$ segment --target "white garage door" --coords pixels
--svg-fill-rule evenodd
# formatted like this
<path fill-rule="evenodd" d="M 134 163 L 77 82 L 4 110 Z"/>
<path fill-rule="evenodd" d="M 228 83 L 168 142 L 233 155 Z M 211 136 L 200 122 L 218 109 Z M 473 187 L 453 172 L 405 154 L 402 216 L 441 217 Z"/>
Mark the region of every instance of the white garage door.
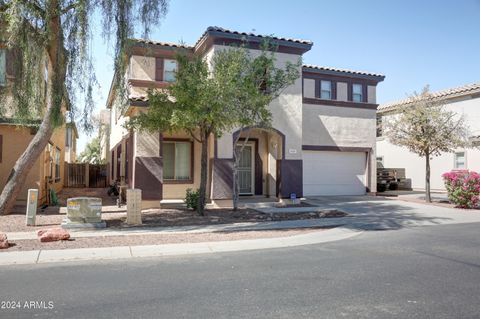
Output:
<path fill-rule="evenodd" d="M 303 191 L 305 196 L 324 195 L 360 195 L 365 194 L 366 190 L 365 185 L 366 157 L 366 153 L 362 152 L 339 152 L 317 151 L 303 151 Z"/>

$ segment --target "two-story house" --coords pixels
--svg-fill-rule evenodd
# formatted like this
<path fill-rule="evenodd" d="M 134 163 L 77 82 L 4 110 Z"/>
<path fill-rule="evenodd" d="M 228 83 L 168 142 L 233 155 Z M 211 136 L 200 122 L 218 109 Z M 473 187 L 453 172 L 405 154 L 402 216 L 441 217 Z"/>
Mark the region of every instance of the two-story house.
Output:
<path fill-rule="evenodd" d="M 464 148 L 460 148 L 451 153 L 444 153 L 437 157 L 433 157 L 430 163 L 431 168 L 431 189 L 437 191 L 445 191 L 444 182 L 441 175 L 452 170 L 472 170 L 480 173 L 480 84 L 478 83 L 448 89 L 435 92 L 432 92 L 432 98 L 442 104 L 445 110 L 451 111 L 464 117 L 466 123 L 470 134 L 472 143 L 471 147 Z M 379 128 L 377 142 L 377 160 L 379 164 L 386 168 L 401 168 L 405 169 L 406 178 L 411 179 L 411 187 L 415 190 L 425 190 L 425 159 L 411 152 L 407 148 L 394 145 L 384 136 L 382 130 Z M 380 128 L 383 122 L 388 121 L 389 117 L 394 116 L 400 107 L 408 106 L 414 102 L 412 99 L 407 99 L 396 101 L 379 106 L 378 113 Z"/>
<path fill-rule="evenodd" d="M 48 203 L 50 190 L 58 192 L 63 188 L 65 171 L 63 162 L 73 160 L 75 156 L 75 141 L 77 137 L 76 128 L 71 124 L 69 130 L 72 130 L 69 135 L 65 124 L 55 130 L 46 148 L 39 158 L 37 158 L 27 177 L 24 185 L 17 199 L 17 204 L 24 205 L 27 200 L 28 189 L 33 188 L 39 190 L 38 204 Z M 9 105 L 11 95 L 5 94 L 6 98 L 2 102 L 2 114 L 0 118 L 0 190 L 4 187 L 13 167 L 18 159 L 25 150 L 36 133 L 40 123 L 40 118 L 35 118 L 27 122 L 20 122 L 16 119 L 14 110 Z M 13 65 L 15 56 L 5 45 L 4 33 L 0 33 L 0 90 L 10 90 L 12 82 L 15 78 Z M 68 103 L 65 103 L 63 109 L 66 113 L 68 109 Z M 68 148 L 68 153 L 67 158 L 65 153 Z"/>
<path fill-rule="evenodd" d="M 282 198 L 320 195 L 353 195 L 376 191 L 375 133 L 376 121 L 376 85 L 384 79 L 384 75 L 306 65 L 300 67 L 301 76 L 269 105 L 273 116 L 272 129 L 250 128 L 249 143 L 241 155 L 239 174 L 241 195 L 252 195 Z M 147 88 L 167 88 L 170 82 L 175 81 L 176 55 L 179 50 L 211 60 L 215 53 L 232 45 L 246 42 L 250 50 L 257 51 L 264 37 L 254 34 L 241 33 L 216 27 L 209 27 L 194 46 L 189 46 L 136 39 L 130 54 L 127 80 L 129 97 L 127 110 L 119 112 L 120 97 L 111 89 L 106 107 L 110 110 L 110 180 L 123 180 L 129 187 L 142 189 L 145 206 L 156 206 L 163 199 L 183 199 L 188 188 L 198 188 L 200 180 L 200 153 L 201 145 L 182 132 L 169 133 L 161 132 L 153 134 L 125 130 L 124 124 L 133 113 L 142 112 L 148 108 Z M 234 141 L 240 132 L 235 130 L 218 138 L 211 137 L 209 154 L 208 197 L 216 205 L 230 205 L 232 196 L 233 177 L 232 170 Z M 282 67 L 289 61 L 294 63 L 312 48 L 313 42 L 302 40 L 273 37 L 277 67 Z"/>

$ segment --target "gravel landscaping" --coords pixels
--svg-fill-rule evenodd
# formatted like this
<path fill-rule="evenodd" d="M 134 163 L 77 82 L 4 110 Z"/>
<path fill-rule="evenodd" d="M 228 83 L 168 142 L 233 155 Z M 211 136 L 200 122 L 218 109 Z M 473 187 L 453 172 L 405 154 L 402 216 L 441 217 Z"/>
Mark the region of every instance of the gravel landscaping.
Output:
<path fill-rule="evenodd" d="M 320 231 L 327 228 L 303 228 L 301 229 L 254 231 L 217 232 L 207 233 L 185 234 L 158 234 L 117 236 L 80 237 L 65 241 L 49 242 L 42 243 L 37 240 L 20 240 L 10 241 L 11 247 L 7 249 L 0 249 L 0 256 L 2 252 L 35 250 L 70 249 L 79 248 L 102 247 L 128 246 L 170 244 L 177 243 L 192 243 L 216 241 L 227 241 L 249 239 L 286 237 L 291 236 L 310 233 L 316 231 Z M 72 236 L 76 235 L 72 232 Z"/>
<path fill-rule="evenodd" d="M 278 213 L 270 214 L 264 213 L 251 209 L 240 209 L 236 212 L 226 209 L 216 209 L 206 210 L 206 216 L 200 216 L 194 211 L 183 209 L 150 209 L 142 212 L 143 226 L 161 227 L 176 226 L 188 226 L 226 224 L 242 222 L 254 222 L 311 219 L 337 217 L 345 217 L 346 213 L 338 211 L 323 211 L 312 207 L 312 211 L 299 213 Z M 0 232 L 13 232 L 34 231 L 45 228 L 59 226 L 66 215 L 55 212 L 45 212 L 37 214 L 36 221 L 37 226 L 25 226 L 25 214 L 14 213 L 9 215 L 0 216 Z M 102 213 L 102 219 L 106 221 L 107 227 L 115 229 L 130 227 L 137 227 L 126 224 L 126 211 L 119 212 L 106 212 Z"/>

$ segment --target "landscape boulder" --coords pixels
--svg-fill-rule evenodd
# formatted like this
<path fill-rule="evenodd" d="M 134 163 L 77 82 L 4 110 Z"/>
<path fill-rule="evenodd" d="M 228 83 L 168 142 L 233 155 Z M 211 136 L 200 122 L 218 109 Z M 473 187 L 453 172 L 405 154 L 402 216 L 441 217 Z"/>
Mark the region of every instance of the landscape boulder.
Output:
<path fill-rule="evenodd" d="M 40 242 L 49 242 L 63 240 L 67 240 L 71 237 L 68 231 L 64 229 L 58 228 L 52 228 L 54 229 L 39 230 L 37 234 L 39 238 Z"/>
<path fill-rule="evenodd" d="M 4 249 L 9 247 L 8 238 L 7 240 L 7 235 L 4 233 L 0 233 L 0 249 Z"/>

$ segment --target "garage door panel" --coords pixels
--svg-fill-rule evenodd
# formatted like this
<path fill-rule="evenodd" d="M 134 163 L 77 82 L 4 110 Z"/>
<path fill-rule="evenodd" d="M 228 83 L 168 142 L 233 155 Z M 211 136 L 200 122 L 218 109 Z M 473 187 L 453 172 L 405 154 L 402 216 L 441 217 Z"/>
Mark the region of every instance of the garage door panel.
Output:
<path fill-rule="evenodd" d="M 324 152 L 304 151 L 303 156 L 303 173 L 304 193 L 306 196 L 321 195 L 359 195 L 365 193 L 365 179 L 366 153 L 360 152 Z"/>

